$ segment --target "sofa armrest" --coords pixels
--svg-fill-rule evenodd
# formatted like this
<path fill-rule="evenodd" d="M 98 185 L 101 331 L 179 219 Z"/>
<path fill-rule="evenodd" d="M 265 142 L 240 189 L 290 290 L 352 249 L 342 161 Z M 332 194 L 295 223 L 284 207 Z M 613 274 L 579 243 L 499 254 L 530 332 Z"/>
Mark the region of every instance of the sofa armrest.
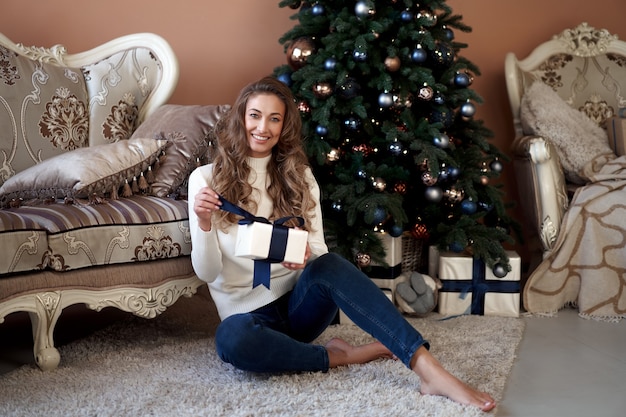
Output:
<path fill-rule="evenodd" d="M 513 142 L 512 149 L 514 160 L 515 171 L 519 189 L 521 205 L 525 213 L 530 233 L 539 238 L 544 256 L 552 250 L 557 239 L 562 219 L 568 207 L 569 203 L 564 174 L 558 155 L 550 141 L 544 138 L 536 136 L 523 136 L 518 138 Z"/>

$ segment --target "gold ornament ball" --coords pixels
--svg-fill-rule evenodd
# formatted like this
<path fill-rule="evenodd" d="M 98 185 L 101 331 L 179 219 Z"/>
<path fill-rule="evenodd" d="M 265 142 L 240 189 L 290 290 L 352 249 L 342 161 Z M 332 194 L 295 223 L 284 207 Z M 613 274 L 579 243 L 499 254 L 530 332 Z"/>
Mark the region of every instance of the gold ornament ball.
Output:
<path fill-rule="evenodd" d="M 489 177 L 483 175 L 483 176 L 480 177 L 480 181 L 482 185 L 487 185 L 489 182 Z"/>
<path fill-rule="evenodd" d="M 315 96 L 319 98 L 324 98 L 328 97 L 332 94 L 333 90 L 331 84 L 326 82 L 320 82 L 322 83 L 317 83 L 313 85 L 312 89 Z"/>
<path fill-rule="evenodd" d="M 407 190 L 407 184 L 404 182 L 399 182 L 394 185 L 394 192 L 395 192 L 402 195 L 406 194 Z"/>
<path fill-rule="evenodd" d="M 389 71 L 391 72 L 395 72 L 399 70 L 401 65 L 401 62 L 400 58 L 396 56 L 397 57 L 387 57 L 384 62 L 385 68 Z"/>
<path fill-rule="evenodd" d="M 304 101 L 300 101 L 298 104 L 298 108 L 300 112 L 305 113 L 311 112 L 310 111 L 310 106 Z"/>
<path fill-rule="evenodd" d="M 307 59 L 314 53 L 316 49 L 315 44 L 311 38 L 307 37 L 301 37 L 296 39 L 291 43 L 287 49 L 287 61 L 291 68 L 295 70 L 302 68 L 306 63 Z"/>
<path fill-rule="evenodd" d="M 378 191 L 383 192 L 386 188 L 386 182 L 383 178 L 379 177 L 377 177 L 372 180 L 372 186 Z"/>
<path fill-rule="evenodd" d="M 356 261 L 359 267 L 366 267 L 370 265 L 371 261 L 371 257 L 370 255 L 365 253 L 359 252 L 356 256 Z"/>
<path fill-rule="evenodd" d="M 326 158 L 328 162 L 334 162 L 340 159 L 340 152 L 338 149 L 334 148 L 332 148 L 328 153 Z"/>

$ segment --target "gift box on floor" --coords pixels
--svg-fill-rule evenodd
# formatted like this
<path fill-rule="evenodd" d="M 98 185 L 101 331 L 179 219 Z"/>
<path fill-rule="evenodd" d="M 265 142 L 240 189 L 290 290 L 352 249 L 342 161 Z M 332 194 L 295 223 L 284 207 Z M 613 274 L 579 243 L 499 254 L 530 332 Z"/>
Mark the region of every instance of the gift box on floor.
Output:
<path fill-rule="evenodd" d="M 392 237 L 388 234 L 384 233 L 378 233 L 386 252 L 385 261 L 387 266 L 382 265 L 372 262 L 367 274 L 378 287 L 385 291 L 389 292 L 388 296 L 393 300 L 393 296 L 398 279 L 402 272 L 402 254 L 403 250 L 401 237 Z"/>
<path fill-rule="evenodd" d="M 281 260 L 285 262 L 302 264 L 304 260 L 308 235 L 307 231 L 276 225 L 259 222 L 253 222 L 249 224 L 239 225 L 235 251 L 235 256 L 258 260 L 268 259 Z"/>
<path fill-rule="evenodd" d="M 446 316 L 468 314 L 514 317 L 519 317 L 520 299 L 520 286 L 521 260 L 515 251 L 507 251 L 512 270 L 501 278 L 496 277 L 490 268 L 486 267 L 483 261 L 467 254 L 448 252 L 437 253 L 436 249 L 429 253 L 438 259 L 431 261 L 438 267 L 438 275 L 443 287 L 439 290 L 438 307 L 439 313 Z"/>

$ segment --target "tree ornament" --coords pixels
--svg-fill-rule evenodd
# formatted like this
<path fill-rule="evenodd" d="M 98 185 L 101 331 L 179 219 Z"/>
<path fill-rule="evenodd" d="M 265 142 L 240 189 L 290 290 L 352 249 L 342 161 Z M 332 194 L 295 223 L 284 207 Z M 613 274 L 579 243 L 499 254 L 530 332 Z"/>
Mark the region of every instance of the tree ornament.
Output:
<path fill-rule="evenodd" d="M 313 5 L 311 11 L 314 16 L 320 16 L 324 14 L 325 12 L 324 6 L 318 3 L 317 3 Z"/>
<path fill-rule="evenodd" d="M 372 153 L 373 149 L 372 147 L 367 144 L 363 143 L 357 145 L 354 145 L 352 148 L 353 152 L 361 152 L 364 156 L 368 156 Z"/>
<path fill-rule="evenodd" d="M 309 104 L 305 101 L 302 101 L 298 102 L 298 108 L 300 112 L 304 113 L 308 113 L 310 112 L 310 108 Z"/>
<path fill-rule="evenodd" d="M 316 129 L 316 133 L 320 136 L 324 136 L 328 134 L 328 130 L 325 126 L 321 125 L 317 125 Z"/>
<path fill-rule="evenodd" d="M 318 83 L 315 83 L 312 88 L 315 96 L 319 98 L 326 98 L 332 95 L 333 89 L 330 83 L 326 82 L 322 82 Z"/>
<path fill-rule="evenodd" d="M 351 131 L 357 131 L 360 129 L 361 123 L 360 119 L 357 119 L 359 118 L 353 116 L 349 116 L 348 118 L 344 120 L 344 124 L 345 128 Z"/>
<path fill-rule="evenodd" d="M 498 278 L 504 278 L 508 273 L 505 267 L 500 263 L 496 263 L 493 268 L 492 271 L 494 276 Z"/>
<path fill-rule="evenodd" d="M 466 199 L 461 202 L 461 210 L 463 214 L 471 215 L 477 212 L 477 204 L 473 201 L 470 199 Z"/>
<path fill-rule="evenodd" d="M 430 117 L 431 122 L 436 123 L 443 123 L 444 128 L 448 128 L 453 124 L 454 120 L 454 113 L 448 108 L 444 106 L 440 106 L 431 110 Z"/>
<path fill-rule="evenodd" d="M 453 187 L 450 189 L 445 191 L 445 195 L 448 200 L 454 203 L 456 203 L 462 201 L 464 197 L 464 192 L 463 190 L 459 190 Z"/>
<path fill-rule="evenodd" d="M 332 209 L 337 212 L 341 212 L 343 209 L 343 207 L 341 201 L 336 201 L 331 204 Z"/>
<path fill-rule="evenodd" d="M 493 161 L 491 162 L 490 167 L 492 171 L 499 173 L 501 173 L 503 169 L 503 165 L 501 161 L 497 158 Z"/>
<path fill-rule="evenodd" d="M 456 180 L 460 175 L 461 171 L 458 167 L 448 167 L 447 169 L 448 173 L 448 177 L 452 180 Z"/>
<path fill-rule="evenodd" d="M 368 254 L 360 252 L 359 251 L 356 255 L 355 260 L 358 266 L 361 267 L 366 267 L 370 265 L 371 263 L 371 256 Z"/>
<path fill-rule="evenodd" d="M 397 224 L 393 224 L 389 229 L 389 235 L 392 237 L 399 237 L 401 236 L 403 232 L 403 228 L 402 226 Z"/>
<path fill-rule="evenodd" d="M 289 87 L 292 85 L 292 81 L 291 74 L 289 73 L 284 73 L 277 76 L 277 79 Z"/>
<path fill-rule="evenodd" d="M 401 143 L 396 141 L 390 143 L 388 147 L 390 154 L 397 157 L 401 155 L 403 151 L 403 147 Z"/>
<path fill-rule="evenodd" d="M 454 84 L 459 87 L 468 87 L 471 85 L 472 79 L 468 73 L 464 72 L 457 72 L 454 77 Z"/>
<path fill-rule="evenodd" d="M 334 148 L 332 148 L 327 154 L 326 160 L 328 161 L 326 162 L 334 162 L 340 159 L 340 152 L 338 149 Z"/>
<path fill-rule="evenodd" d="M 432 60 L 434 64 L 441 68 L 446 68 L 450 66 L 454 62 L 455 56 L 454 50 L 447 44 L 442 42 L 438 42 L 432 50 L 430 55 Z"/>
<path fill-rule="evenodd" d="M 434 95 L 434 91 L 431 87 L 426 85 L 426 86 L 421 87 L 419 91 L 418 97 L 423 100 L 428 101 L 432 99 Z"/>
<path fill-rule="evenodd" d="M 438 19 L 436 15 L 430 11 L 425 9 L 426 10 L 420 10 L 416 15 L 416 19 L 421 22 L 422 22 L 423 26 L 430 27 L 432 27 L 436 25 Z"/>
<path fill-rule="evenodd" d="M 338 89 L 338 94 L 341 98 L 348 99 L 352 99 L 358 96 L 360 92 L 361 88 L 357 81 L 353 77 L 348 77 L 343 84 L 340 85 Z"/>
<path fill-rule="evenodd" d="M 361 168 L 357 171 L 356 175 L 358 179 L 366 179 L 368 175 L 367 176 L 367 172 L 362 168 Z"/>
<path fill-rule="evenodd" d="M 416 63 L 423 63 L 427 60 L 428 56 L 428 54 L 426 50 L 420 45 L 422 44 L 418 44 L 411 54 L 411 60 Z"/>
<path fill-rule="evenodd" d="M 474 104 L 468 101 L 468 102 L 463 103 L 460 108 L 460 111 L 461 115 L 465 118 L 469 118 L 473 117 L 476 111 Z"/>
<path fill-rule="evenodd" d="M 401 20 L 405 22 L 409 22 L 413 20 L 413 16 L 412 12 L 408 9 L 401 11 Z"/>
<path fill-rule="evenodd" d="M 387 218 L 387 214 L 386 210 L 382 207 L 378 207 L 374 210 L 374 214 L 373 218 L 374 224 L 378 224 L 383 222 Z"/>
<path fill-rule="evenodd" d="M 301 37 L 294 40 L 289 46 L 287 50 L 287 61 L 291 68 L 295 70 L 302 68 L 306 63 L 309 57 L 314 53 L 316 49 L 315 44 L 310 37 Z"/>
<path fill-rule="evenodd" d="M 419 222 L 415 224 L 411 230 L 411 234 L 415 239 L 422 240 L 427 240 L 429 237 L 429 233 L 427 227 L 422 223 Z"/>
<path fill-rule="evenodd" d="M 449 41 L 455 40 L 454 39 L 455 36 L 454 33 L 451 29 L 444 25 L 443 27 L 444 33 L 445 38 Z"/>
<path fill-rule="evenodd" d="M 355 14 L 359 19 L 363 19 L 368 18 L 373 16 L 376 12 L 374 4 L 370 1 L 366 0 L 361 0 L 356 3 L 355 8 Z"/>
<path fill-rule="evenodd" d="M 450 144 L 450 140 L 448 135 L 444 133 L 440 133 L 440 134 L 435 136 L 433 139 L 433 144 L 438 147 L 443 149 L 448 148 Z"/>
<path fill-rule="evenodd" d="M 383 108 L 387 108 L 392 106 L 394 102 L 394 99 L 392 94 L 388 92 L 384 92 L 380 94 L 378 98 L 378 102 L 379 106 Z"/>
<path fill-rule="evenodd" d="M 355 50 L 353 52 L 353 57 L 354 61 L 359 62 L 365 62 L 367 59 L 367 52 L 363 51 Z"/>
<path fill-rule="evenodd" d="M 401 61 L 399 57 L 395 56 L 396 57 L 387 57 L 384 62 L 385 68 L 389 71 L 391 72 L 395 72 L 399 70 L 401 65 Z"/>
<path fill-rule="evenodd" d="M 334 70 L 335 69 L 337 64 L 337 60 L 336 59 L 331 57 L 332 58 L 327 58 L 324 63 L 324 69 L 330 71 Z"/>
<path fill-rule="evenodd" d="M 386 182 L 383 178 L 379 177 L 376 177 L 372 179 L 372 184 L 373 188 L 380 192 L 383 192 L 386 188 Z"/>
<path fill-rule="evenodd" d="M 441 92 L 437 92 L 434 94 L 434 98 L 433 100 L 436 104 L 440 105 L 444 105 L 445 103 L 445 97 Z"/>
<path fill-rule="evenodd" d="M 421 177 L 422 178 L 422 182 L 427 186 L 431 186 L 437 183 L 437 178 L 434 177 L 430 171 L 427 171 L 423 173 Z"/>
<path fill-rule="evenodd" d="M 480 183 L 485 186 L 488 185 L 489 181 L 489 177 L 485 175 L 481 175 L 483 176 L 480 176 Z"/>
<path fill-rule="evenodd" d="M 402 195 L 406 194 L 407 190 L 407 185 L 405 182 L 401 181 L 399 182 L 397 182 L 394 186 L 394 192 L 395 192 Z"/>
<path fill-rule="evenodd" d="M 458 253 L 462 252 L 465 248 L 465 245 L 462 244 L 458 242 L 452 242 L 452 243 L 448 245 L 449 249 L 453 252 Z"/>
<path fill-rule="evenodd" d="M 436 186 L 430 186 L 426 188 L 425 195 L 426 200 L 433 203 L 437 203 L 440 202 L 443 197 L 443 191 L 440 187 Z"/>

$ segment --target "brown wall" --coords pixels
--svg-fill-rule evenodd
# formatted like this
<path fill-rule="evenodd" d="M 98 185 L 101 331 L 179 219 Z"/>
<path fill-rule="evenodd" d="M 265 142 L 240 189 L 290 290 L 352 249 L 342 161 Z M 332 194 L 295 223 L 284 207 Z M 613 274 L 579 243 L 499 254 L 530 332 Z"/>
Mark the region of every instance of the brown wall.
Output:
<path fill-rule="evenodd" d="M 285 56 L 278 39 L 296 23 L 289 18 L 295 11 L 278 7 L 279 0 L 232 0 L 226 1 L 204 0 L 109 0 L 102 2 L 84 2 L 73 0 L 2 0 L 0 11 L 0 31 L 15 42 L 48 47 L 58 43 L 64 44 L 70 53 L 80 52 L 118 36 L 138 32 L 155 32 L 168 40 L 177 54 L 181 71 L 179 84 L 170 102 L 180 104 L 212 104 L 231 103 L 243 83 L 271 72 L 273 68 L 285 62 Z M 481 69 L 482 75 L 476 78 L 472 87 L 485 99 L 485 104 L 479 107 L 475 117 L 483 120 L 495 134 L 494 143 L 507 153 L 512 137 L 512 124 L 504 82 L 503 61 L 506 53 L 512 51 L 521 57 L 527 56 L 536 44 L 584 21 L 597 28 L 605 28 L 626 41 L 626 2 L 622 0 L 517 0 L 448 0 L 449 4 L 473 30 L 470 34 L 457 33 L 457 39 L 470 45 L 461 53 Z M 503 176 L 504 189 L 510 200 L 519 200 L 511 165 L 506 164 Z M 522 214 L 515 211 L 515 216 L 521 219 Z"/>

